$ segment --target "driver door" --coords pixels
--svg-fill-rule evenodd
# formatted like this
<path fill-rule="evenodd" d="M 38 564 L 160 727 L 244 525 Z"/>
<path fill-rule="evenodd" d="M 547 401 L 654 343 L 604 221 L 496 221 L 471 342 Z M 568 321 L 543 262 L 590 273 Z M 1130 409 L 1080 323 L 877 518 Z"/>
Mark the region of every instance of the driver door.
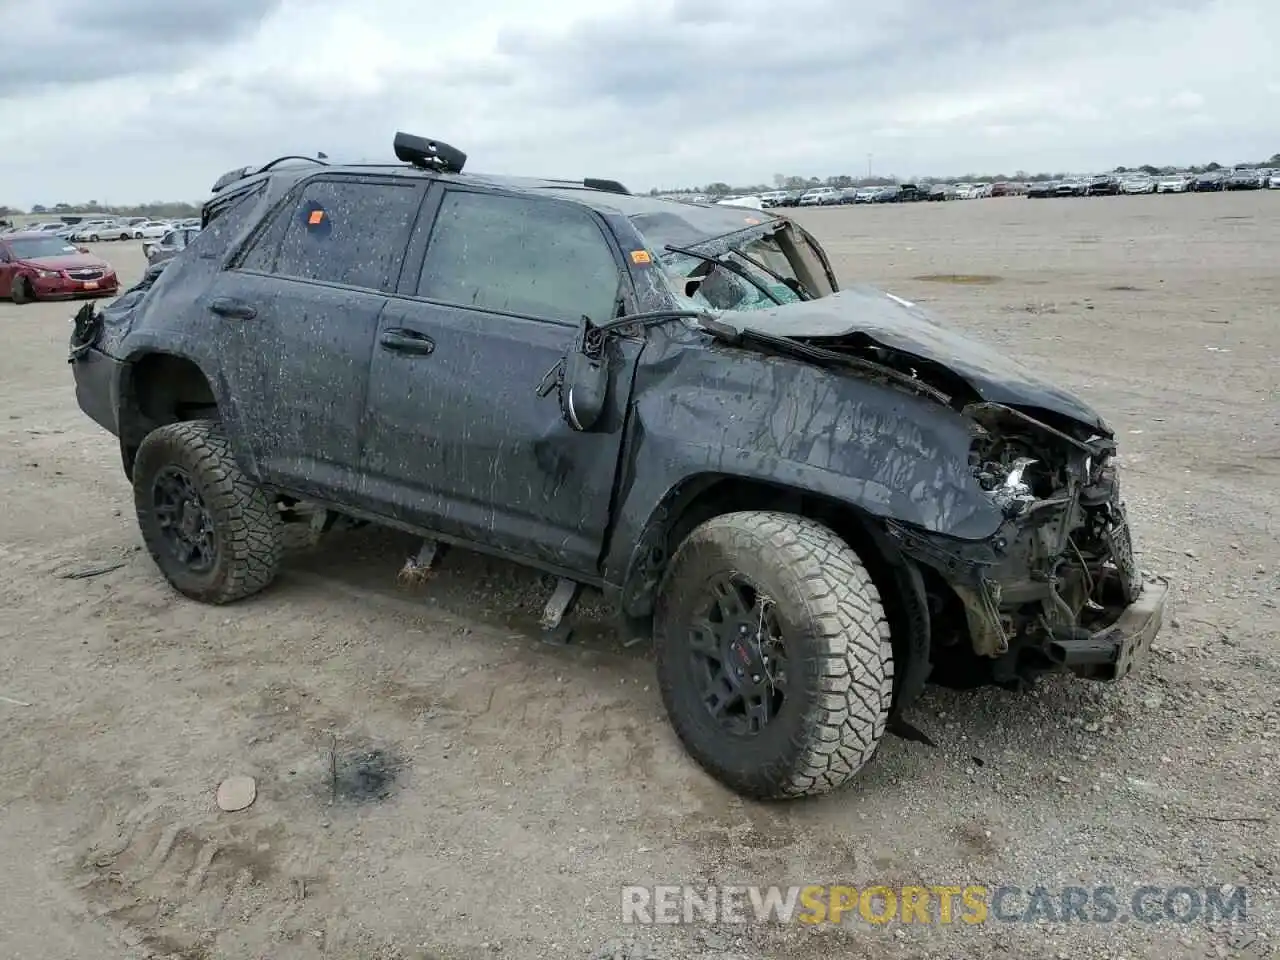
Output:
<path fill-rule="evenodd" d="M 563 420 L 555 394 L 537 397 L 538 386 L 570 345 L 584 313 L 598 323 L 610 320 L 635 292 L 616 245 L 600 219 L 585 207 L 553 199 L 450 186 L 435 186 L 422 221 L 432 228 L 411 247 L 399 290 L 382 312 L 372 358 L 362 472 L 380 500 L 391 505 L 397 519 L 484 547 L 585 577 L 596 574 L 607 528 L 633 374 L 644 341 L 613 339 L 608 403 L 601 420 L 588 432 L 575 432 Z"/>

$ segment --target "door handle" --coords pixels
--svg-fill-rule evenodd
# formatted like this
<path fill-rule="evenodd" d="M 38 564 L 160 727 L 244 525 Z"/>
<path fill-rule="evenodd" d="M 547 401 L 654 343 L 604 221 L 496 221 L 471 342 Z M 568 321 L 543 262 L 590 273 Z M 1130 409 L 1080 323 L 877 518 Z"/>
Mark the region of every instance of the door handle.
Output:
<path fill-rule="evenodd" d="M 419 355 L 430 355 L 434 350 L 434 342 L 426 336 L 416 331 L 404 329 L 392 329 L 384 331 L 380 336 L 379 342 L 386 349 L 397 352 Z"/>
<path fill-rule="evenodd" d="M 214 313 L 225 317 L 237 319 L 254 319 L 257 314 L 256 308 L 237 299 L 222 297 L 213 300 L 209 305 L 209 309 Z"/>

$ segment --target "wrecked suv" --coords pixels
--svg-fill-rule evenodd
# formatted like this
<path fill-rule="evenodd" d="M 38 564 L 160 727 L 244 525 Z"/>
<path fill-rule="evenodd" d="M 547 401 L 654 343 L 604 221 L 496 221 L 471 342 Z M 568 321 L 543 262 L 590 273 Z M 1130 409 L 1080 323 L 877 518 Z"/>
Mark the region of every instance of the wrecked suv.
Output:
<path fill-rule="evenodd" d="M 865 764 L 928 679 L 1019 686 L 1050 669 L 1106 681 L 1121 678 L 1142 658 L 1161 625 L 1168 584 L 1144 580 L 1135 565 L 1112 428 L 1088 405 L 999 354 L 959 336 L 907 301 L 869 289 L 841 290 L 821 246 L 795 221 L 764 211 L 635 197 L 614 181 L 519 180 L 462 173 L 465 155 L 446 144 L 398 134 L 397 164 L 341 166 L 290 158 L 223 176 L 203 211 L 203 229 L 192 245 L 106 311 L 87 306 L 76 317 L 71 356 L 79 406 L 118 438 L 148 552 L 175 589 L 205 603 L 233 602 L 271 584 L 291 525 L 371 521 L 421 534 L 427 564 L 439 544 L 462 544 L 560 577 L 544 623 L 553 628 L 581 585 L 604 590 L 630 627 L 652 633 L 663 702 L 687 751 L 713 775 L 742 794 L 761 798 L 823 793 L 847 781 Z"/>

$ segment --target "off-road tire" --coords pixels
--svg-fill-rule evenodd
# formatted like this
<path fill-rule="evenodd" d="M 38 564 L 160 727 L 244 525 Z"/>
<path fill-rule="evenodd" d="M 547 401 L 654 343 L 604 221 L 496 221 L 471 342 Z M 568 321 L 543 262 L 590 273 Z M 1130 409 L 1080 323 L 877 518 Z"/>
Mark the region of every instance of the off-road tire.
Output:
<path fill-rule="evenodd" d="M 692 757 L 714 777 L 741 795 L 755 799 L 780 799 L 828 793 L 850 780 L 873 756 L 884 733 L 893 697 L 893 657 L 890 632 L 877 589 L 855 551 L 828 527 L 796 515 L 770 512 L 739 512 L 717 516 L 694 529 L 675 552 L 662 581 L 655 610 L 654 638 L 660 689 L 673 728 Z M 787 650 L 788 684 L 783 705 L 774 718 L 753 736 L 738 736 L 719 726 L 706 708 L 696 684 L 688 644 L 688 624 L 703 601 L 710 580 L 729 571 L 744 576 L 772 598 Z"/>
<path fill-rule="evenodd" d="M 12 282 L 10 295 L 14 304 L 23 304 L 34 301 L 36 298 L 28 280 L 24 277 L 15 277 Z"/>
<path fill-rule="evenodd" d="M 232 453 L 230 442 L 215 421 L 200 420 L 174 423 L 157 428 L 144 439 L 138 450 L 132 474 L 138 523 L 151 557 L 174 588 L 192 599 L 211 604 L 226 604 L 252 595 L 269 586 L 276 577 L 282 552 L 279 517 L 272 500 L 242 472 Z M 159 472 L 172 464 L 189 474 L 212 518 L 216 560 L 208 573 L 194 573 L 172 554 L 165 541 L 153 505 L 153 483 Z"/>

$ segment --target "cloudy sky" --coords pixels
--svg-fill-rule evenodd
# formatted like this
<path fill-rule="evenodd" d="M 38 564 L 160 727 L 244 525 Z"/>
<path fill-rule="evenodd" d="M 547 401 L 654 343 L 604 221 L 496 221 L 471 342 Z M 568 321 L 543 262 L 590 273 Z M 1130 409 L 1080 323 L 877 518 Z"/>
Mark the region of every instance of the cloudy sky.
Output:
<path fill-rule="evenodd" d="M 1103 169 L 1119 164 L 1235 162 L 1262 159 L 1280 150 L 1279 4 L 1271 0 L 953 0 L 652 0 L 627 5 L 578 0 L 476 0 L 450 4 L 388 0 L 0 0 L 7 38 L 0 73 L 0 203 L 22 206 L 95 199 L 108 204 L 161 199 L 203 200 L 216 176 L 232 167 L 297 152 L 355 159 L 390 159 L 393 132 L 401 128 L 448 141 L 468 152 L 472 168 L 489 172 L 620 178 L 633 189 L 701 184 L 769 182 L 776 173 L 823 176 L 866 171 L 904 175 Z"/>

